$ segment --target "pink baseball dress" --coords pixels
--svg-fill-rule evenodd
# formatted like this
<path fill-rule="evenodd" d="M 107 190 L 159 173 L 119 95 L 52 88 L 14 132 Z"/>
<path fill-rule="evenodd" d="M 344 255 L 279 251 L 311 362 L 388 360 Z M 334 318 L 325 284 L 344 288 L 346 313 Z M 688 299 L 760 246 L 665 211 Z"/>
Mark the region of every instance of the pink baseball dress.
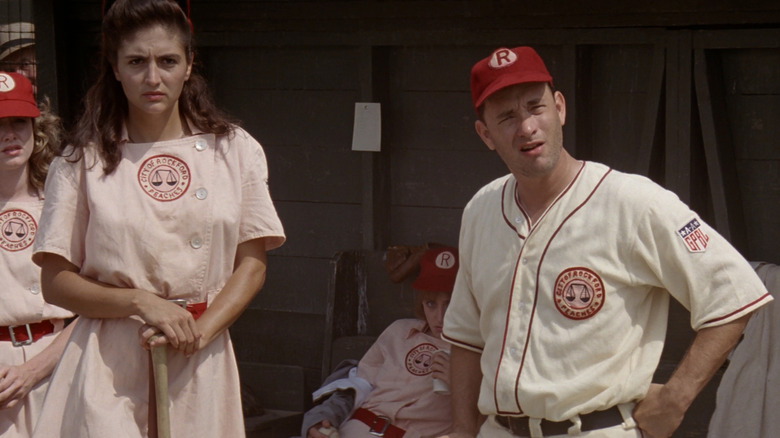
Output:
<path fill-rule="evenodd" d="M 210 304 L 232 274 L 238 244 L 263 237 L 267 251 L 279 247 L 286 238 L 269 193 L 267 164 L 262 147 L 245 131 L 237 127 L 232 136 L 197 133 L 181 139 L 152 143 L 122 143 L 123 159 L 113 174 L 106 176 L 92 149 L 88 149 L 85 158 L 73 164 L 60 157 L 52 163 L 46 188 L 46 200 L 33 258 L 38 263 L 43 252 L 60 255 L 80 268 L 81 275 L 112 285 L 154 291 L 166 299 L 184 299 L 189 305 Z M 34 438 L 139 438 L 147 436 L 148 424 L 149 380 L 149 353 L 138 345 L 140 318 L 95 319 L 80 318 L 52 379 Z M 244 437 L 238 369 L 229 333 L 225 332 L 188 359 L 176 350 L 168 349 L 169 398 L 172 437 Z"/>

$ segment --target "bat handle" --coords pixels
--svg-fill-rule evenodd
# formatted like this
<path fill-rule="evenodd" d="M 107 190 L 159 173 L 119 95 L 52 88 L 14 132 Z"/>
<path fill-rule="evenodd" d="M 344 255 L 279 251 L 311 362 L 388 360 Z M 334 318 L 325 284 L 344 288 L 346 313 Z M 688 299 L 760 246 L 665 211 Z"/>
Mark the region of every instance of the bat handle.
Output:
<path fill-rule="evenodd" d="M 170 438 L 169 396 L 168 391 L 167 347 L 167 343 L 163 345 L 155 346 L 151 347 L 156 406 L 158 438 Z"/>

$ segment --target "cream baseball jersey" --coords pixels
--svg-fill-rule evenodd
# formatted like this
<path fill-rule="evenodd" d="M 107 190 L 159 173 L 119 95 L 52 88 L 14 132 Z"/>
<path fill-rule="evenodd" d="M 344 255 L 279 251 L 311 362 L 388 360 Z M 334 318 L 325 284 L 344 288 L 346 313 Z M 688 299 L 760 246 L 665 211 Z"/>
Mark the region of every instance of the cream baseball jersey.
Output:
<path fill-rule="evenodd" d="M 670 295 L 691 311 L 691 325 L 695 330 L 732 321 L 772 300 L 744 257 L 673 194 L 644 177 L 620 173 L 599 163 L 585 162 L 575 178 L 532 226 L 516 197 L 515 179 L 510 174 L 486 185 L 471 200 L 464 211 L 459 244 L 461 263 L 451 303 L 445 317 L 444 338 L 453 344 L 481 353 L 482 381 L 478 405 L 483 414 L 522 415 L 559 421 L 644 397 L 660 358 L 666 330 Z"/>

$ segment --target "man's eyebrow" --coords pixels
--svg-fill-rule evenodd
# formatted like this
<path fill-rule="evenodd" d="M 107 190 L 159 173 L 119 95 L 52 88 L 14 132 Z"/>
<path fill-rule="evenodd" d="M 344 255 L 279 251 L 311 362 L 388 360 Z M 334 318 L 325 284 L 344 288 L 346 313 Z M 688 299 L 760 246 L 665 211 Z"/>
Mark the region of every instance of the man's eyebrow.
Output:
<path fill-rule="evenodd" d="M 495 116 L 498 118 L 504 118 L 512 115 L 513 112 L 514 114 L 515 109 L 513 106 L 512 108 L 508 108 L 500 112 Z"/>
<path fill-rule="evenodd" d="M 543 99 L 543 97 L 539 96 L 541 97 L 537 97 L 529 99 L 526 102 L 526 104 L 533 105 L 540 103 Z"/>

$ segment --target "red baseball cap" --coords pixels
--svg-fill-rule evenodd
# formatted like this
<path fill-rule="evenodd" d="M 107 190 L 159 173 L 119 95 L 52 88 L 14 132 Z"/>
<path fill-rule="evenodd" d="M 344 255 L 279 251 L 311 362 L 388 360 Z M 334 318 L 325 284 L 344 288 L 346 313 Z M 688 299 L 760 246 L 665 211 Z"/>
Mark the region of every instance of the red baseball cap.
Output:
<path fill-rule="evenodd" d="M 420 272 L 418 276 L 411 286 L 417 290 L 433 292 L 452 292 L 459 265 L 457 248 L 445 247 L 431 248 L 425 252 L 420 260 Z"/>
<path fill-rule="evenodd" d="M 481 60 L 472 67 L 470 85 L 474 109 L 478 110 L 486 98 L 500 89 L 516 84 L 536 82 L 546 82 L 552 84 L 552 79 L 542 59 L 532 47 L 522 46 L 511 49 L 503 48 L 497 49 L 489 56 Z"/>
<path fill-rule="evenodd" d="M 39 116 L 40 112 L 34 98 L 31 84 L 29 80 L 21 74 L 6 72 L 0 72 L 0 118 L 11 117 L 27 117 L 34 118 Z"/>

